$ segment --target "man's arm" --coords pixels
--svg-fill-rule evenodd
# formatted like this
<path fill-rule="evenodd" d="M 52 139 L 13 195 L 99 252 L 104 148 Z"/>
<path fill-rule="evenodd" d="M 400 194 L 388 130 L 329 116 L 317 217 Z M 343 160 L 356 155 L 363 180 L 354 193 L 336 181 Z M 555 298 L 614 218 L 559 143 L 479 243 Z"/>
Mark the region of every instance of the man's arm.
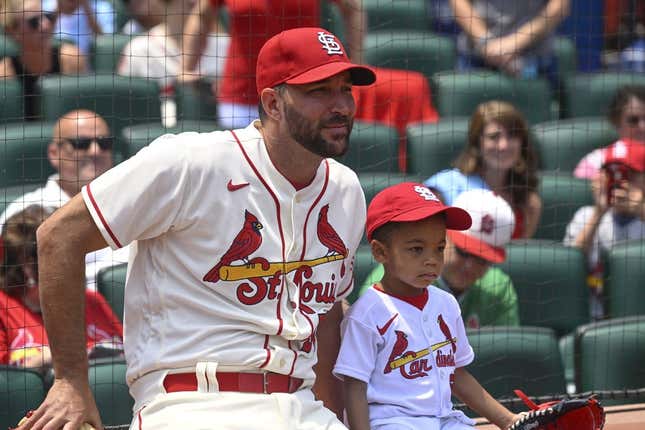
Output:
<path fill-rule="evenodd" d="M 56 428 L 78 429 L 85 421 L 98 429 L 102 428 L 99 414 L 89 386 L 84 313 L 85 287 L 84 277 L 85 265 L 85 254 L 106 247 L 106 243 L 93 221 L 79 192 L 68 204 L 57 211 L 38 228 L 37 235 L 40 297 L 44 321 L 51 348 L 55 380 L 44 401 L 27 422 L 20 429 Z"/>
<path fill-rule="evenodd" d="M 318 326 L 317 337 L 318 362 L 314 368 L 316 375 L 316 380 L 313 389 L 315 395 L 317 399 L 322 401 L 327 408 L 334 412 L 341 421 L 343 417 L 343 403 L 341 381 L 332 374 L 332 371 L 337 358 L 340 347 L 340 324 L 343 318 L 342 305 L 338 301 L 321 319 Z"/>
<path fill-rule="evenodd" d="M 195 69 L 206 47 L 208 34 L 217 19 L 218 8 L 214 6 L 210 0 L 198 0 L 191 12 L 186 19 L 183 38 L 182 67 L 182 72 L 178 79 L 181 81 L 190 81 L 199 78 L 198 73 Z"/>

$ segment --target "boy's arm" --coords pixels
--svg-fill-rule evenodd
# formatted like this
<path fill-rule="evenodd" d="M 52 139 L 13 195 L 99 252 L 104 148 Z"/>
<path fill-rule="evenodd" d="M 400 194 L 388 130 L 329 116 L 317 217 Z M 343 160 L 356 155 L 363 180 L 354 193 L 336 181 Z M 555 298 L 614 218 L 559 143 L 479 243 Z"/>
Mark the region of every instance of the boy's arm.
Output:
<path fill-rule="evenodd" d="M 344 383 L 343 383 L 345 403 L 349 428 L 353 430 L 370 430 L 369 415 L 367 399 L 366 393 L 367 389 L 367 384 L 363 381 L 348 376 L 344 376 Z"/>
<path fill-rule="evenodd" d="M 334 376 L 332 372 L 340 347 L 340 323 L 343 317 L 342 302 L 337 302 L 333 306 L 325 315 L 321 317 L 316 336 L 317 346 L 317 356 L 318 360 L 314 368 L 316 378 L 313 389 L 317 399 L 322 401 L 326 407 L 336 414 L 338 418 L 342 420 L 342 406 L 341 385 L 339 379 Z"/>
<path fill-rule="evenodd" d="M 478 414 L 486 418 L 501 429 L 506 429 L 520 417 L 520 415 L 515 415 L 491 396 L 465 368 L 456 368 L 454 376 L 455 376 L 452 390 L 452 394 Z"/>

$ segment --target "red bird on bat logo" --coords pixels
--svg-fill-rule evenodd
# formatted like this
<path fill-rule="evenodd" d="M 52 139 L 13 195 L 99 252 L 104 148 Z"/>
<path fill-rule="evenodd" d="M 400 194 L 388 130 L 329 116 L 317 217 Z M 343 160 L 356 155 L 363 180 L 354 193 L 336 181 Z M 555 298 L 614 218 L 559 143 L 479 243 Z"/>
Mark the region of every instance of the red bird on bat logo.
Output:
<path fill-rule="evenodd" d="M 347 256 L 348 251 L 344 243 L 338 234 L 331 225 L 328 220 L 327 213 L 328 215 L 329 205 L 327 204 L 321 208 L 318 218 L 317 233 L 318 238 L 322 244 L 328 248 L 327 256 L 334 253 Z"/>
<path fill-rule="evenodd" d="M 437 323 L 438 321 L 439 327 L 440 329 L 446 338 L 446 340 L 450 341 L 452 348 L 453 353 L 456 352 L 456 344 L 455 340 L 452 336 L 450 329 L 446 323 L 445 322 L 441 314 L 440 315 L 439 313 Z"/>
<path fill-rule="evenodd" d="M 395 330 L 396 340 L 391 353 L 387 361 L 384 371 L 386 374 L 391 372 L 392 368 L 390 367 L 390 363 L 400 356 L 406 351 L 408 347 L 408 343 L 407 336 L 403 331 Z"/>
<path fill-rule="evenodd" d="M 219 279 L 219 271 L 222 266 L 230 265 L 233 261 L 241 260 L 249 265 L 249 256 L 259 248 L 262 242 L 262 237 L 260 231 L 263 227 L 258 218 L 247 210 L 245 210 L 245 219 L 243 227 L 234 239 L 228 250 L 224 254 L 216 265 L 204 276 L 203 280 L 209 282 L 217 282 Z"/>

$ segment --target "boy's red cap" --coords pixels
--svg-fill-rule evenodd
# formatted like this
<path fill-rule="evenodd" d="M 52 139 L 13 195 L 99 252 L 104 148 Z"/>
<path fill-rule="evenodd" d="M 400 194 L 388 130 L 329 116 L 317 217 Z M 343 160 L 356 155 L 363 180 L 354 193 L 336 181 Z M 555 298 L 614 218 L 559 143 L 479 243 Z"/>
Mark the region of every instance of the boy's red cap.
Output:
<path fill-rule="evenodd" d="M 372 200 L 368 208 L 366 226 L 368 240 L 372 240 L 372 233 L 378 228 L 389 222 L 410 222 L 422 220 L 439 213 L 444 213 L 446 217 L 446 228 L 453 230 L 466 230 L 471 227 L 472 220 L 468 212 L 463 209 L 444 205 L 429 188 L 419 183 L 405 182 L 387 188 L 378 193 Z"/>
<path fill-rule="evenodd" d="M 354 85 L 369 85 L 375 82 L 376 78 L 375 73 L 368 67 L 354 64 L 350 61 L 342 44 L 336 36 L 324 29 L 313 27 L 303 27 L 284 31 L 272 37 L 264 44 L 259 53 L 256 68 L 256 84 L 258 95 L 266 88 L 271 88 L 283 83 L 292 84 L 304 84 L 320 81 L 345 71 L 349 71 Z"/>
<path fill-rule="evenodd" d="M 620 139 L 604 149 L 603 160 L 603 167 L 612 163 L 621 163 L 638 172 L 645 172 L 645 142 L 629 139 Z"/>

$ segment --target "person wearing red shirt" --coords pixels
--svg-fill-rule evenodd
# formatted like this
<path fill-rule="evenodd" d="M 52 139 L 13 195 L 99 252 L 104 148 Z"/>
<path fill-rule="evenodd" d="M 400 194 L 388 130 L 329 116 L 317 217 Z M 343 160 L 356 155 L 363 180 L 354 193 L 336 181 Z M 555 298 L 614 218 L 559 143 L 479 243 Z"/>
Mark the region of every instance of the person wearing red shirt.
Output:
<path fill-rule="evenodd" d="M 2 253 L 3 263 L 0 267 L 0 364 L 6 364 L 45 371 L 51 366 L 51 353 L 43 322 L 39 297 L 36 238 L 36 230 L 43 220 L 53 212 L 53 208 L 32 205 L 8 219 L 2 234 Z M 85 296 L 86 344 L 89 357 L 94 358 L 108 355 L 113 356 L 121 354 L 123 349 L 122 335 L 123 331 L 122 325 L 104 298 L 97 292 L 87 290 Z"/>

